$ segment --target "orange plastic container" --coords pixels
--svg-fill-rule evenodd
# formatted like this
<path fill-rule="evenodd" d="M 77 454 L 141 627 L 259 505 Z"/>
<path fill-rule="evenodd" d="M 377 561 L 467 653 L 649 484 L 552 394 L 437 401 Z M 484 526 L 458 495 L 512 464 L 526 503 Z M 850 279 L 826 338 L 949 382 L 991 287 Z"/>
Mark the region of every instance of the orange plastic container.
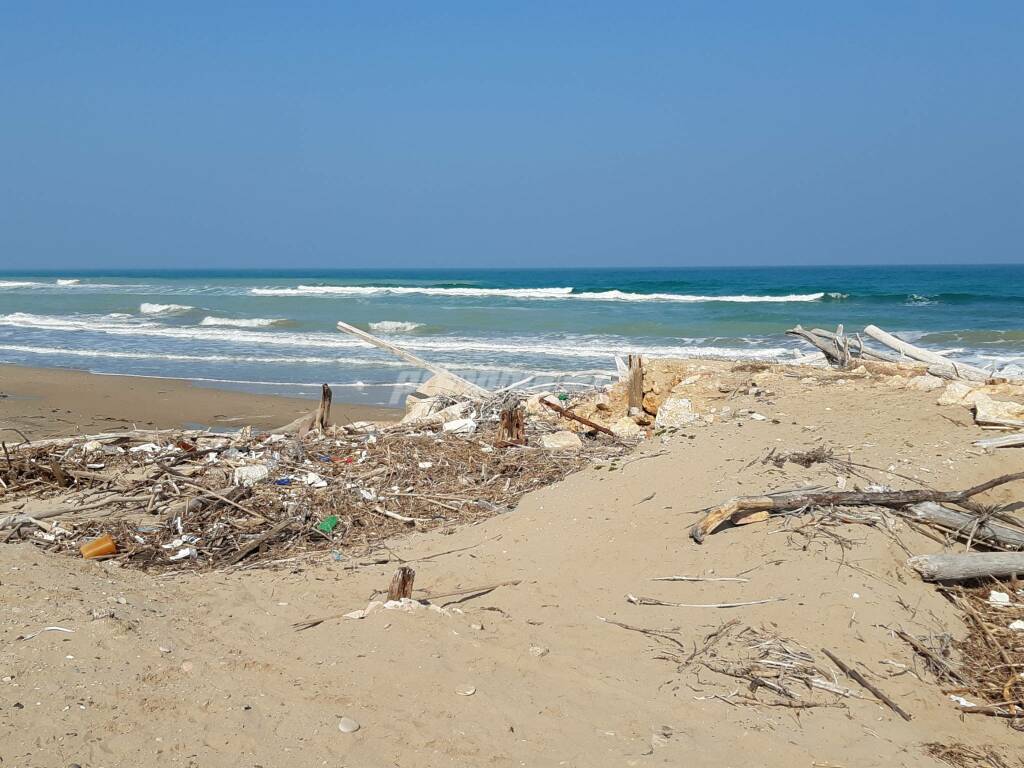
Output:
<path fill-rule="evenodd" d="M 80 547 L 83 558 L 90 559 L 115 554 L 117 550 L 116 544 L 113 539 L 109 534 L 105 534 L 97 538 L 87 542 Z"/>

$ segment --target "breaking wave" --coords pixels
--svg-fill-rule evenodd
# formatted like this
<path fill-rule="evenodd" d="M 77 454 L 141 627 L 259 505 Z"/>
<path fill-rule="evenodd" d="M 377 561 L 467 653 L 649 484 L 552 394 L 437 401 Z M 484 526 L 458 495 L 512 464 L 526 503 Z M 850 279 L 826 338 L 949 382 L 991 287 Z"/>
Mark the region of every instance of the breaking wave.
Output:
<path fill-rule="evenodd" d="M 174 304 L 142 303 L 139 308 L 140 313 L 146 315 L 168 315 L 179 314 L 190 311 L 193 307 L 186 305 Z"/>
<path fill-rule="evenodd" d="M 263 328 L 286 323 L 287 321 L 283 319 L 267 318 L 223 318 L 211 316 L 206 316 L 200 323 L 201 326 L 223 326 L 245 328 Z"/>
<path fill-rule="evenodd" d="M 422 323 L 399 321 L 390 321 L 386 320 L 384 321 L 372 322 L 367 325 L 371 330 L 386 333 L 408 333 L 424 326 Z"/>

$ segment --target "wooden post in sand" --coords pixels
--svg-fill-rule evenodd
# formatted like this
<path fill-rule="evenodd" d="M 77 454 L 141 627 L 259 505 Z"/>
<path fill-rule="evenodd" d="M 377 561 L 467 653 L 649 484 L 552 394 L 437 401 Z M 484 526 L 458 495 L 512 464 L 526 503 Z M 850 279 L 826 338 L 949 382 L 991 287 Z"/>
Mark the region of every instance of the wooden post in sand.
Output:
<path fill-rule="evenodd" d="M 387 601 L 395 601 L 408 598 L 411 598 L 415 576 L 415 570 L 409 567 L 404 566 L 397 569 L 393 576 L 388 590 L 387 597 Z"/>
<path fill-rule="evenodd" d="M 629 376 L 627 385 L 628 401 L 628 413 L 631 415 L 640 415 L 643 411 L 643 364 L 641 356 L 631 354 L 628 358 Z"/>
<path fill-rule="evenodd" d="M 525 409 L 517 404 L 501 411 L 499 427 L 495 444 L 499 446 L 518 445 L 526 445 L 527 441 L 525 429 Z"/>

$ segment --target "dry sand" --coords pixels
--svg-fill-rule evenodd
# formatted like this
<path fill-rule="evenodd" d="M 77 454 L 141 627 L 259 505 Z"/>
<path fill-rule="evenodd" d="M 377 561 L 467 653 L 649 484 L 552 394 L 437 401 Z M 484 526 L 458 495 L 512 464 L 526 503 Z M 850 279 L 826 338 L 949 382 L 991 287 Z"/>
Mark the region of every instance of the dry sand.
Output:
<path fill-rule="evenodd" d="M 888 388 L 870 380 L 826 376 L 824 382 L 779 377 L 768 400 L 737 394 L 731 405 L 754 408 L 770 420 L 736 419 L 649 441 L 616 468 L 589 469 L 526 497 L 513 513 L 453 531 L 410 535 L 391 541 L 391 563 L 317 556 L 283 569 L 158 577 L 101 563 L 44 555 L 28 544 L 0 548 L 0 764 L 6 766 L 579 766 L 936 766 L 922 745 L 932 742 L 996 745 L 1007 756 L 1021 754 L 1022 736 L 994 718 L 962 716 L 887 626 L 916 633 L 965 631 L 952 606 L 904 564 L 908 554 L 890 537 L 865 525 L 845 525 L 835 531 L 850 542 L 798 532 L 799 520 L 777 520 L 719 531 L 698 547 L 687 536 L 698 510 L 727 498 L 813 482 L 836 487 L 836 476 L 826 468 L 764 465 L 757 460 L 771 448 L 799 451 L 823 441 L 856 461 L 881 468 L 872 479 L 899 487 L 959 488 L 1023 466 L 1022 448 L 981 455 L 970 443 L 986 433 L 974 426 L 966 409 L 936 407 L 936 393 Z M 678 627 L 688 648 L 730 619 L 771 630 L 816 652 L 824 646 L 863 671 L 914 716 L 907 723 L 870 698 L 841 700 L 840 706 L 804 710 L 736 705 L 745 683 L 691 667 L 680 672 L 652 638 L 602 622 L 599 616 L 649 628 Z M 362 620 L 332 620 L 304 632 L 292 631 L 293 621 L 363 608 L 403 560 L 417 570 L 416 585 L 438 592 L 517 578 L 521 583 L 453 606 L 459 613 L 379 611 Z M 782 602 L 728 610 L 631 605 L 628 592 L 692 604 L 783 598 Z M 651 582 L 651 578 L 678 574 L 732 576 L 743 572 L 750 582 Z M 938 551 L 938 543 L 901 527 L 898 538 L 914 554 Z M 1021 500 L 1019 484 L 994 490 L 987 502 Z M 189 413 L 183 405 L 176 419 L 205 422 L 210 412 Z M 358 720 L 358 733 L 339 732 L 341 717 Z M 15 639 L 54 625 L 75 630 Z M 217 409 L 237 416 L 242 407 Z"/>

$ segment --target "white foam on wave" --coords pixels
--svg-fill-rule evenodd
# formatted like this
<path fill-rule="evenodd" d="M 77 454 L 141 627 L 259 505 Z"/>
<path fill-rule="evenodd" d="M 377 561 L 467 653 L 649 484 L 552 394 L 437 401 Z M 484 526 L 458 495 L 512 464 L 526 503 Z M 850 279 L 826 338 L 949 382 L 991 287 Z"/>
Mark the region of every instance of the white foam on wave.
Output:
<path fill-rule="evenodd" d="M 498 297 L 520 299 L 558 300 L 565 299 L 625 302 L 668 302 L 701 303 L 709 302 L 760 303 L 802 302 L 819 301 L 827 295 L 823 292 L 805 294 L 771 295 L 697 295 L 662 293 L 643 294 L 614 290 L 595 292 L 576 292 L 570 287 L 516 289 L 408 286 L 315 286 L 301 285 L 294 288 L 252 288 L 249 293 L 256 296 L 345 296 L 418 295 L 473 298 L 486 297 Z M 845 294 L 829 293 L 830 298 L 844 298 Z"/>
<path fill-rule="evenodd" d="M 294 288 L 251 288 L 250 293 L 257 296 L 312 296 L 321 295 L 350 296 L 405 295 L 415 294 L 433 296 L 472 297 L 500 297 L 534 299 L 553 298 L 563 298 L 570 295 L 573 289 L 569 287 L 514 289 L 412 286 L 318 286 L 300 285 Z"/>
<path fill-rule="evenodd" d="M 617 290 L 611 290 L 600 292 L 584 292 L 571 294 L 570 298 L 604 301 L 659 302 L 699 303 L 716 302 L 743 303 L 771 303 L 808 302 L 821 300 L 826 295 L 822 292 L 807 294 L 792 294 L 779 296 L 767 295 L 724 295 L 720 296 L 659 293 L 645 294 L 630 293 Z"/>
<path fill-rule="evenodd" d="M 146 315 L 165 315 L 180 314 L 191 310 L 193 307 L 187 305 L 173 304 L 147 303 L 140 304 L 139 312 Z"/>
<path fill-rule="evenodd" d="M 80 284 L 80 279 L 74 279 L 68 278 L 66 279 L 57 279 L 55 284 L 59 286 L 72 286 Z"/>
<path fill-rule="evenodd" d="M 418 328 L 422 327 L 423 323 L 384 320 L 384 321 L 372 322 L 368 324 L 371 330 L 386 333 L 404 333 L 411 332 Z"/>
<path fill-rule="evenodd" d="M 0 289 L 12 289 L 28 287 L 34 287 L 44 285 L 43 283 L 30 281 L 22 281 L 0 280 Z"/>
<path fill-rule="evenodd" d="M 210 316 L 206 316 L 200 323 L 201 326 L 223 326 L 245 328 L 260 328 L 273 326 L 287 321 L 283 319 L 265 318 L 225 318 Z"/>
<path fill-rule="evenodd" d="M 729 347 L 671 343 L 637 344 L 618 337 L 587 337 L 554 335 L 545 337 L 528 336 L 495 338 L 465 337 L 425 338 L 412 337 L 402 345 L 411 351 L 437 353 L 455 358 L 454 366 L 482 369 L 478 360 L 459 359 L 467 355 L 485 355 L 489 370 L 504 370 L 521 367 L 523 357 L 540 356 L 565 359 L 609 359 L 617 354 L 634 353 L 657 357 L 715 356 L 736 359 L 772 360 L 795 355 L 795 348 L 774 346 Z M 252 347 L 282 346 L 294 349 L 332 349 L 337 350 L 372 349 L 371 345 L 341 334 L 274 332 L 196 326 L 174 327 L 152 322 L 117 322 L 94 317 L 59 317 L 15 313 L 0 316 L 0 325 L 51 330 L 76 330 L 96 332 L 114 336 L 152 337 L 205 342 L 221 342 Z M 496 365 L 492 362 L 497 356 L 509 360 L 507 365 Z M 395 361 L 382 356 L 379 365 L 388 365 Z"/>

